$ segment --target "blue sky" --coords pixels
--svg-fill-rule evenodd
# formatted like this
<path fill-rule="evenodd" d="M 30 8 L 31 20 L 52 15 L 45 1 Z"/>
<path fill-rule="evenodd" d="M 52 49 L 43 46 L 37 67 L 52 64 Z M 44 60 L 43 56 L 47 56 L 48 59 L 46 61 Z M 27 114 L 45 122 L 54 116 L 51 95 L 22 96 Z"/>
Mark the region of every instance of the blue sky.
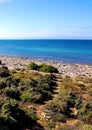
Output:
<path fill-rule="evenodd" d="M 73 39 L 71 38 L 78 39 L 92 39 L 92 0 L 0 0 L 0 38 L 25 38 L 32 39 L 37 38 L 50 38 L 63 39 Z"/>

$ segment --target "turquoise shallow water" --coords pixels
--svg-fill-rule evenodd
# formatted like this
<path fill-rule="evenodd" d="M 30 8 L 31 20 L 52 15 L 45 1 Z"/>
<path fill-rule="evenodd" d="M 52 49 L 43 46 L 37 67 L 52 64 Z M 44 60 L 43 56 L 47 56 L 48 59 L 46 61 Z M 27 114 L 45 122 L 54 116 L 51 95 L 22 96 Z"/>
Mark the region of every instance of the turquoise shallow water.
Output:
<path fill-rule="evenodd" d="M 23 57 L 37 59 L 51 60 L 67 62 L 78 63 L 83 63 L 92 64 L 92 40 L 0 40 L 0 55 L 14 56 L 18 56 Z"/>

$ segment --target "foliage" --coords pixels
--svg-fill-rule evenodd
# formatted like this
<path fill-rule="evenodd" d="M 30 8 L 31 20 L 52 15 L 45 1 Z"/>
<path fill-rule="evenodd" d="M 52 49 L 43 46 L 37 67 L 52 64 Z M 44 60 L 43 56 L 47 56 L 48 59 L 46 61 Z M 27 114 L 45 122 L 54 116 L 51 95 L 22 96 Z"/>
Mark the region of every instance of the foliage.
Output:
<path fill-rule="evenodd" d="M 6 87 L 7 86 L 5 81 L 1 79 L 0 82 L 0 89 L 2 89 Z"/>
<path fill-rule="evenodd" d="M 20 92 L 15 88 L 6 87 L 5 92 L 7 97 L 9 97 L 13 99 L 20 100 Z"/>
<path fill-rule="evenodd" d="M 73 126 L 72 130 L 92 130 L 92 125 L 88 124 L 80 123 L 78 124 L 74 126 Z M 71 130 L 70 128 L 69 130 Z"/>
<path fill-rule="evenodd" d="M 37 109 L 39 112 L 39 108 L 42 110 L 41 116 L 43 116 L 42 114 L 44 114 L 44 116 L 43 125 L 49 125 L 45 128 L 50 129 L 57 130 L 55 129 L 74 130 L 91 130 L 92 128 L 91 123 L 92 125 L 92 100 L 91 102 L 92 96 L 92 78 L 78 77 L 74 79 L 68 76 L 62 77 L 59 74 L 48 74 L 25 70 L 25 69 L 16 70 L 16 72 L 8 70 L 8 74 L 6 77 L 5 73 L 8 68 L 3 70 L 1 66 L 0 70 L 1 69 L 4 74 L 5 75 L 0 76 L 0 130 L 11 130 L 15 129 L 19 130 L 26 129 L 37 129 L 36 125 L 38 125 L 37 122 L 39 122 L 36 113 Z M 44 71 L 44 70 L 48 71 L 50 66 L 46 65 L 47 64 L 43 64 L 38 66 L 36 66 L 38 71 Z M 72 121 L 76 121 L 77 118 L 79 123 L 80 124 L 72 126 L 67 124 L 66 121 L 68 120 Z M 46 104 L 47 105 L 42 105 L 41 108 L 40 108 L 40 104 L 44 104 L 46 100 Z M 32 63 L 34 68 L 32 69 L 36 69 L 34 64 Z M 47 102 L 49 99 L 51 101 Z M 59 85 L 57 88 L 57 84 Z"/>
<path fill-rule="evenodd" d="M 1 114 L 0 119 L 1 117 L 0 126 L 7 126 L 5 127 L 10 129 L 9 130 L 15 129 L 14 130 L 18 129 L 18 130 L 22 128 L 24 126 L 25 128 L 26 125 L 30 125 L 28 124 L 33 122 L 33 118 L 32 120 L 31 115 L 28 114 L 26 110 L 26 112 L 22 109 L 19 107 L 18 102 L 17 102 L 14 100 L 7 98 L 2 106 L 1 110 Z M 33 116 L 33 113 L 32 114 Z"/>
<path fill-rule="evenodd" d="M 24 92 L 26 93 L 22 93 L 21 98 L 22 101 L 25 102 L 30 102 L 31 101 L 31 97 L 32 97 L 30 93 L 28 92 Z"/>
<path fill-rule="evenodd" d="M 58 72 L 57 68 L 56 68 L 51 65 L 50 65 L 43 64 L 39 66 L 39 71 L 51 73 L 58 73 Z"/>
<path fill-rule="evenodd" d="M 92 125 L 84 124 L 79 127 L 83 130 L 92 130 Z"/>
<path fill-rule="evenodd" d="M 75 107 L 76 109 L 80 109 L 82 106 L 82 98 L 80 97 L 76 99 L 75 103 Z"/>
<path fill-rule="evenodd" d="M 58 102 L 56 101 L 61 101 L 66 102 L 69 107 L 74 107 L 76 98 L 76 95 L 71 91 L 65 89 L 61 89 L 58 96 L 56 97 L 55 101 Z"/>
<path fill-rule="evenodd" d="M 20 80 L 15 78 L 11 76 L 6 78 L 5 77 L 5 82 L 8 87 L 17 87 L 20 81 L 18 81 Z"/>
<path fill-rule="evenodd" d="M 49 104 L 47 105 L 49 106 L 46 106 L 47 111 L 46 112 L 46 113 L 50 118 L 51 119 L 56 122 L 61 122 L 65 123 L 67 119 L 72 117 L 71 114 L 71 109 L 69 108 L 74 107 L 75 103 L 76 97 L 73 93 L 64 89 L 61 89 L 57 97 L 53 99 L 53 101 Z"/>
<path fill-rule="evenodd" d="M 86 86 L 84 84 L 80 83 L 76 84 L 83 90 L 86 90 Z"/>
<path fill-rule="evenodd" d="M 38 70 L 39 68 L 39 66 L 33 62 L 32 61 L 29 65 L 28 63 L 27 69 L 30 70 Z"/>
<path fill-rule="evenodd" d="M 36 70 L 49 73 L 58 73 L 57 67 L 56 69 L 54 66 L 45 64 L 38 65 L 33 62 L 32 61 L 29 65 L 28 63 L 27 69 L 30 70 Z"/>
<path fill-rule="evenodd" d="M 87 91 L 90 96 L 92 96 L 92 88 L 89 88 L 91 89 L 87 89 L 89 90 Z"/>
<path fill-rule="evenodd" d="M 52 81 L 52 76 L 50 75 L 44 75 L 46 76 L 42 76 L 37 79 L 36 80 L 31 78 L 27 83 L 28 84 L 24 85 L 24 88 L 22 85 L 22 89 L 23 93 L 22 91 L 23 95 L 22 93 L 21 98 L 23 101 L 29 101 L 37 103 L 42 103 L 46 100 L 51 99 L 54 88 L 56 85 L 56 83 Z"/>
<path fill-rule="evenodd" d="M 9 72 L 8 67 L 4 66 L 3 66 L 1 67 L 0 68 L 0 75 L 1 77 L 5 77 L 9 76 Z"/>
<path fill-rule="evenodd" d="M 92 100 L 88 100 L 82 103 L 82 107 L 79 109 L 78 114 L 79 119 L 80 119 L 85 122 L 90 123 L 92 123 Z"/>

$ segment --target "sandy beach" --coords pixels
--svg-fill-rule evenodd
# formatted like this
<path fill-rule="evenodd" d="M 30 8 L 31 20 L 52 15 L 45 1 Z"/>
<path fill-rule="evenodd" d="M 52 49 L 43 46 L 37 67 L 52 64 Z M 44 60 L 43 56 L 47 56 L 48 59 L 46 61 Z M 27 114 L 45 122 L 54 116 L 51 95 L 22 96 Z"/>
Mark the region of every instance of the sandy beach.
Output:
<path fill-rule="evenodd" d="M 38 64 L 40 64 L 44 63 L 52 65 L 58 69 L 60 74 L 62 75 L 66 75 L 72 77 L 74 77 L 78 75 L 89 77 L 92 77 L 92 65 L 82 64 L 66 63 L 53 61 L 49 61 L 37 59 L 35 60 L 36 59 L 31 59 L 19 57 L 7 56 L 0 56 L 0 59 L 2 63 L 1 66 L 4 65 L 8 67 L 9 69 L 20 68 L 25 68 L 30 62 L 34 62 Z"/>

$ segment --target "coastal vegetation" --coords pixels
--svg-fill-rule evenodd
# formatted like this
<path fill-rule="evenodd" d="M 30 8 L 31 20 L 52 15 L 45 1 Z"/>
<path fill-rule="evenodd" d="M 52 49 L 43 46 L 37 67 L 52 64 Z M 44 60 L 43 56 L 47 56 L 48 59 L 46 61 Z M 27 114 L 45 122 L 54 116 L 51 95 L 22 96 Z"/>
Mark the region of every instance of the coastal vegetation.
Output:
<path fill-rule="evenodd" d="M 52 73 L 58 73 L 58 72 L 57 68 L 56 68 L 51 65 L 44 64 L 38 65 L 36 63 L 32 62 L 30 64 L 29 63 L 27 67 L 29 71 L 30 70 L 35 70 L 43 72 Z"/>
<path fill-rule="evenodd" d="M 10 70 L 5 66 L 1 66 L 0 69 L 0 130 L 27 130 L 25 129 L 32 130 L 92 130 L 92 78 L 85 77 L 79 76 L 72 78 L 68 76 L 63 76 L 59 74 L 55 67 L 45 64 L 38 65 L 32 62 L 25 68 L 19 68 Z M 41 71 L 44 73 L 39 73 L 39 71 Z M 37 70 L 35 71 L 32 70 Z"/>

